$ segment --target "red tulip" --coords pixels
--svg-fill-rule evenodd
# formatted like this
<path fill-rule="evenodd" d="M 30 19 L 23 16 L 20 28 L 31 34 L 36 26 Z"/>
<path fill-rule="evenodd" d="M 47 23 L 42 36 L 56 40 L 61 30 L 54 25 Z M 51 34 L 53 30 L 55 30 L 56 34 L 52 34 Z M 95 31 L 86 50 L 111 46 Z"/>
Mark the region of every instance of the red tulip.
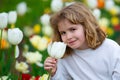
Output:
<path fill-rule="evenodd" d="M 36 76 L 35 79 L 35 80 L 39 80 L 40 76 Z"/>
<path fill-rule="evenodd" d="M 116 25 L 114 27 L 115 32 L 116 31 L 120 31 L 120 24 Z"/>
<path fill-rule="evenodd" d="M 30 80 L 31 76 L 30 74 L 22 74 L 22 80 Z"/>

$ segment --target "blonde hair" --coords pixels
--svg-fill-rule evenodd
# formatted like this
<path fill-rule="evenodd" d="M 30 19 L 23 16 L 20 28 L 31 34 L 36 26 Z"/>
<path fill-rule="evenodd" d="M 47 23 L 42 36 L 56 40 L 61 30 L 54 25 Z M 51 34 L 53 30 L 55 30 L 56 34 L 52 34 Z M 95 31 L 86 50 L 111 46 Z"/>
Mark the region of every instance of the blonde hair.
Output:
<path fill-rule="evenodd" d="M 89 47 L 93 49 L 95 49 L 99 46 L 101 45 L 104 40 L 106 36 L 106 35 L 100 28 L 95 18 L 89 9 L 83 4 L 79 2 L 75 2 L 77 3 L 74 3 L 70 5 L 65 7 L 57 13 L 51 17 L 50 22 L 54 32 L 53 41 L 62 41 L 60 34 L 58 30 L 58 23 L 62 20 L 66 19 L 72 23 L 75 24 L 82 24 L 84 29 L 85 35 L 86 40 Z M 72 50 L 68 47 L 67 46 L 66 54 L 70 54 Z"/>

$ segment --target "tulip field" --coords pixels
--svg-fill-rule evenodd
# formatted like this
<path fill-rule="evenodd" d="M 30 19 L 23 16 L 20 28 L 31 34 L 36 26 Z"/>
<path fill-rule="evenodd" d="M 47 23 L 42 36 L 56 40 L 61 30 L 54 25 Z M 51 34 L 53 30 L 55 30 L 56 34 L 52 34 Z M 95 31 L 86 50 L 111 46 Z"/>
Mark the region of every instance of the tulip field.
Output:
<path fill-rule="evenodd" d="M 64 52 L 66 47 L 66 44 L 62 43 L 56 43 L 50 44 L 52 40 L 53 31 L 49 22 L 50 18 L 53 14 L 57 12 L 65 6 L 67 6 L 71 4 L 75 1 L 79 1 L 83 3 L 90 8 L 97 21 L 101 28 L 102 30 L 106 32 L 108 38 L 110 38 L 114 40 L 119 44 L 120 44 L 120 0 L 0 0 L 0 80 L 47 80 L 49 74 L 48 73 L 44 68 L 44 63 L 45 59 L 49 56 L 54 57 L 57 59 L 61 58 L 64 54 Z M 58 52 L 59 55 L 56 55 L 56 52 Z M 53 45 L 53 47 L 52 48 L 49 46 Z M 59 54 L 62 53 L 63 53 L 63 54 Z"/>

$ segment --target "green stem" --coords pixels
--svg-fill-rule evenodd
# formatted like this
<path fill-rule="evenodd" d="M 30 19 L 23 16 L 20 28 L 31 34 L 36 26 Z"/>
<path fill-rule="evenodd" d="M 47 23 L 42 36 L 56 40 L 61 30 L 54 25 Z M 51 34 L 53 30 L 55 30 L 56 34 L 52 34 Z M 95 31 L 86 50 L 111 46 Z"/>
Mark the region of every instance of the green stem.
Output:
<path fill-rule="evenodd" d="M 15 75 L 15 68 L 12 67 L 15 66 L 16 62 L 15 56 L 14 57 L 13 55 L 12 60 L 10 72 L 10 74 L 14 80 L 15 76 L 14 78 Z M 15 54 L 15 46 L 13 44 L 13 50 L 14 56 Z"/>
<path fill-rule="evenodd" d="M 1 48 L 0 52 L 1 50 L 0 54 L 2 54 L 2 35 L 3 29 L 1 29 L 0 41 L 0 50 Z"/>
<path fill-rule="evenodd" d="M 50 80 L 52 70 L 51 68 L 47 79 L 48 80 Z"/>

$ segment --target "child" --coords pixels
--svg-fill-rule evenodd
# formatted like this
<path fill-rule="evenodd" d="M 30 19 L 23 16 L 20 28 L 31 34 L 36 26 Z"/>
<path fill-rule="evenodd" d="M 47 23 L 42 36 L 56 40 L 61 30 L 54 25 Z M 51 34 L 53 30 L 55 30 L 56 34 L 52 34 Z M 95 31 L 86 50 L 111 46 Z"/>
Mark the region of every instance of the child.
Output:
<path fill-rule="evenodd" d="M 50 22 L 54 32 L 53 42 L 56 41 L 61 41 L 67 44 L 67 48 L 64 57 L 61 59 L 57 60 L 51 57 L 49 57 L 45 60 L 44 65 L 44 69 L 48 71 L 49 72 L 51 68 L 52 70 L 51 74 L 52 74 L 51 80 L 120 80 L 120 46 L 115 42 L 114 41 L 107 38 L 106 39 L 106 34 L 100 29 L 95 18 L 87 7 L 81 3 L 77 2 L 67 6 L 53 16 L 51 17 Z"/>

